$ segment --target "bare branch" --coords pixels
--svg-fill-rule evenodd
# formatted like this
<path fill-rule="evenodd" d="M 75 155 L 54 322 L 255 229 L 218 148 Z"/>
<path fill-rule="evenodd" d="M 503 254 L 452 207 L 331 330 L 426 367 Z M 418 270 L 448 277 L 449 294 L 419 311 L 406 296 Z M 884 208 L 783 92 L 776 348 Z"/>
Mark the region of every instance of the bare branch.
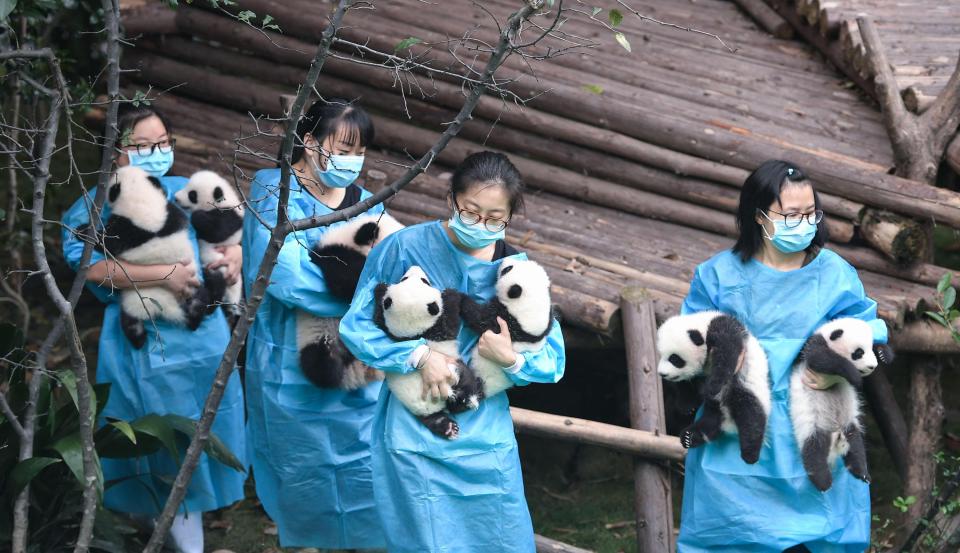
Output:
<path fill-rule="evenodd" d="M 21 441 L 25 441 L 27 437 L 25 430 L 12 410 L 7 400 L 5 391 L 0 390 L 0 410 L 9 422 Z"/>
<path fill-rule="evenodd" d="M 920 117 L 921 123 L 927 126 L 933 136 L 932 151 L 937 152 L 943 152 L 951 139 L 956 134 L 960 118 L 960 56 L 957 65 L 946 85 L 931 105 Z"/>

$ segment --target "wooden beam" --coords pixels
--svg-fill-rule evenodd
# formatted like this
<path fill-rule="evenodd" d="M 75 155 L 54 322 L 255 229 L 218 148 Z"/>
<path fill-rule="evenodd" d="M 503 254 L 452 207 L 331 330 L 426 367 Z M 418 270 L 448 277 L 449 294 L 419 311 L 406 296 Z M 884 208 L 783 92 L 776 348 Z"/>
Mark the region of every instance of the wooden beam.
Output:
<path fill-rule="evenodd" d="M 535 535 L 536 553 L 594 553 L 590 550 L 587 550 L 558 541 L 539 535 Z"/>
<path fill-rule="evenodd" d="M 657 330 L 654 305 L 647 292 L 641 288 L 627 288 L 621 294 L 621 311 L 628 368 L 630 421 L 633 428 L 661 435 L 666 435 L 662 382 L 657 372 L 656 334 Z M 670 472 L 664 464 L 642 459 L 635 459 L 634 472 L 636 526 L 638 551 L 673 551 L 673 507 Z"/>
<path fill-rule="evenodd" d="M 794 35 L 794 31 L 791 25 L 771 8 L 764 3 L 763 0 L 734 0 L 735 3 L 745 12 L 762 28 L 777 38 L 786 39 L 791 39 Z"/>
<path fill-rule="evenodd" d="M 675 461 L 683 461 L 686 451 L 676 436 L 658 435 L 653 433 L 587 420 L 544 413 L 515 407 L 510 407 L 516 432 L 592 445 L 597 445 L 621 452 L 648 458 Z"/>

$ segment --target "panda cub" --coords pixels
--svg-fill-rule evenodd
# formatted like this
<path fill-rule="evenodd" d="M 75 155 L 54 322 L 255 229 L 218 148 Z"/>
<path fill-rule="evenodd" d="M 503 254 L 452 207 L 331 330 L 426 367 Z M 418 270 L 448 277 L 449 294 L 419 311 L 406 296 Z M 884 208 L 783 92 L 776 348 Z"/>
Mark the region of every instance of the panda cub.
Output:
<path fill-rule="evenodd" d="M 550 294 L 550 280 L 545 270 L 536 262 L 528 260 L 506 259 L 501 263 L 495 288 L 497 294 L 489 303 L 481 305 L 464 295 L 461 312 L 465 324 L 479 335 L 488 330 L 499 333 L 498 317 L 504 320 L 508 327 L 514 351 L 518 353 L 538 351 L 543 347 L 553 322 L 553 312 Z M 500 366 L 480 356 L 476 346 L 472 352 L 470 366 L 483 383 L 484 397 L 490 397 L 512 387 L 513 383 Z"/>
<path fill-rule="evenodd" d="M 425 338 L 430 349 L 459 360 L 458 336 L 461 322 L 460 315 L 461 293 L 453 289 L 440 290 L 432 286 L 420 266 L 411 266 L 396 284 L 379 283 L 375 289 L 375 306 L 374 321 L 392 340 L 403 341 Z M 386 375 L 386 381 L 392 393 L 436 435 L 449 439 L 458 438 L 459 426 L 447 412 L 461 412 L 479 405 L 482 392 L 482 384 L 467 366 L 459 362 L 451 368 L 459 379 L 452 388 L 450 397 L 437 399 L 423 397 L 423 388 L 420 373 L 415 371 L 404 374 L 390 373 Z"/>
<path fill-rule="evenodd" d="M 234 187 L 214 171 L 203 170 L 193 174 L 184 188 L 175 194 L 175 199 L 179 206 L 191 214 L 190 219 L 196 233 L 201 261 L 204 266 L 220 260 L 224 255 L 215 248 L 240 244 L 244 212 L 244 205 Z M 235 284 L 227 286 L 223 299 L 223 309 L 229 316 L 238 317 L 242 308 L 242 282 L 238 280 Z M 220 272 L 225 272 L 227 268 L 220 268 Z"/>
<path fill-rule="evenodd" d="M 374 245 L 403 226 L 392 217 L 384 213 L 380 215 L 362 215 L 329 228 L 311 250 L 311 261 L 319 267 L 324 276 L 324 281 L 331 294 L 347 302 L 352 300 L 367 256 Z M 349 390 L 361 388 L 370 382 L 383 379 L 382 372 L 370 368 L 356 359 L 341 341 L 339 331 L 340 318 L 319 318 L 298 309 L 297 316 L 297 343 L 301 369 L 311 382 L 321 388 L 337 388 Z"/>
<path fill-rule="evenodd" d="M 184 212 L 167 200 L 166 192 L 159 181 L 139 168 L 128 166 L 117 170 L 107 192 L 107 199 L 111 212 L 104 226 L 102 247 L 111 255 L 129 263 L 149 265 L 178 263 L 182 260 L 194 258 L 194 248 L 188 233 L 188 222 Z M 198 288 L 191 298 L 183 300 L 164 286 L 145 285 L 123 290 L 121 294 L 121 328 L 135 349 L 143 348 L 147 337 L 144 322 L 157 318 L 195 330 L 209 311 L 208 307 L 221 299 L 225 289 L 225 279 L 217 272 L 204 272 L 204 286 Z"/>
<path fill-rule="evenodd" d="M 866 482 L 870 482 L 860 415 L 860 402 L 857 391 L 861 385 L 863 377 L 873 372 L 879 362 L 873 351 L 873 331 L 865 321 L 852 318 L 842 318 L 824 324 L 807 340 L 793 369 L 790 384 L 790 412 L 795 435 L 805 469 L 811 481 L 818 490 L 826 492 L 832 485 L 832 469 L 841 456 L 847 468 L 855 477 Z M 806 370 L 822 374 L 842 376 L 844 380 L 825 390 L 815 390 L 804 384 L 803 377 Z M 884 345 L 884 361 L 892 360 L 892 352 Z"/>
<path fill-rule="evenodd" d="M 674 382 L 688 380 L 701 375 L 706 376 L 703 388 L 704 405 L 702 416 L 681 433 L 681 443 L 687 448 L 699 446 L 716 438 L 720 432 L 738 433 L 742 458 L 749 464 L 756 463 L 759 457 L 771 408 L 771 396 L 766 356 L 758 340 L 735 318 L 717 311 L 706 311 L 694 314 L 674 316 L 664 322 L 658 330 L 657 347 L 660 357 L 658 372 L 663 378 Z"/>

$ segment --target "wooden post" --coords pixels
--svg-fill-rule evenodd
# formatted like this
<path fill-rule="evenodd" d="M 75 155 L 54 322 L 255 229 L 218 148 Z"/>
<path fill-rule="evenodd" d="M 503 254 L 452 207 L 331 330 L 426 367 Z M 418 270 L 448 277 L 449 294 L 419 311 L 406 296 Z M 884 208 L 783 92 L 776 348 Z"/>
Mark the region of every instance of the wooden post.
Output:
<path fill-rule="evenodd" d="M 539 535 L 535 535 L 535 544 L 537 553 L 593 553 L 592 551 L 584 549 L 561 542 Z"/>
<path fill-rule="evenodd" d="M 661 378 L 657 375 L 656 330 L 655 309 L 646 291 L 640 288 L 626 288 L 621 293 L 621 312 L 628 369 L 631 427 L 665 435 L 665 419 Z M 635 504 L 637 523 L 638 551 L 642 553 L 654 553 L 673 550 L 673 520 L 672 497 L 669 469 L 663 464 L 637 458 L 635 462 Z"/>

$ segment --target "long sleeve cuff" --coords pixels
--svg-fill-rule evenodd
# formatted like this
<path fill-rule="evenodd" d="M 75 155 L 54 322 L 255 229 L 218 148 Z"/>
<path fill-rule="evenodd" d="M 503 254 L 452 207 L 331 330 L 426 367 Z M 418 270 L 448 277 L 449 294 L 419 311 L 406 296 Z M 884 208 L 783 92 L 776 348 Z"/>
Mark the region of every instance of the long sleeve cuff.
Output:
<path fill-rule="evenodd" d="M 516 353 L 516 359 L 514 364 L 510 366 L 502 368 L 508 374 L 518 374 L 525 364 L 526 360 L 522 353 Z"/>

